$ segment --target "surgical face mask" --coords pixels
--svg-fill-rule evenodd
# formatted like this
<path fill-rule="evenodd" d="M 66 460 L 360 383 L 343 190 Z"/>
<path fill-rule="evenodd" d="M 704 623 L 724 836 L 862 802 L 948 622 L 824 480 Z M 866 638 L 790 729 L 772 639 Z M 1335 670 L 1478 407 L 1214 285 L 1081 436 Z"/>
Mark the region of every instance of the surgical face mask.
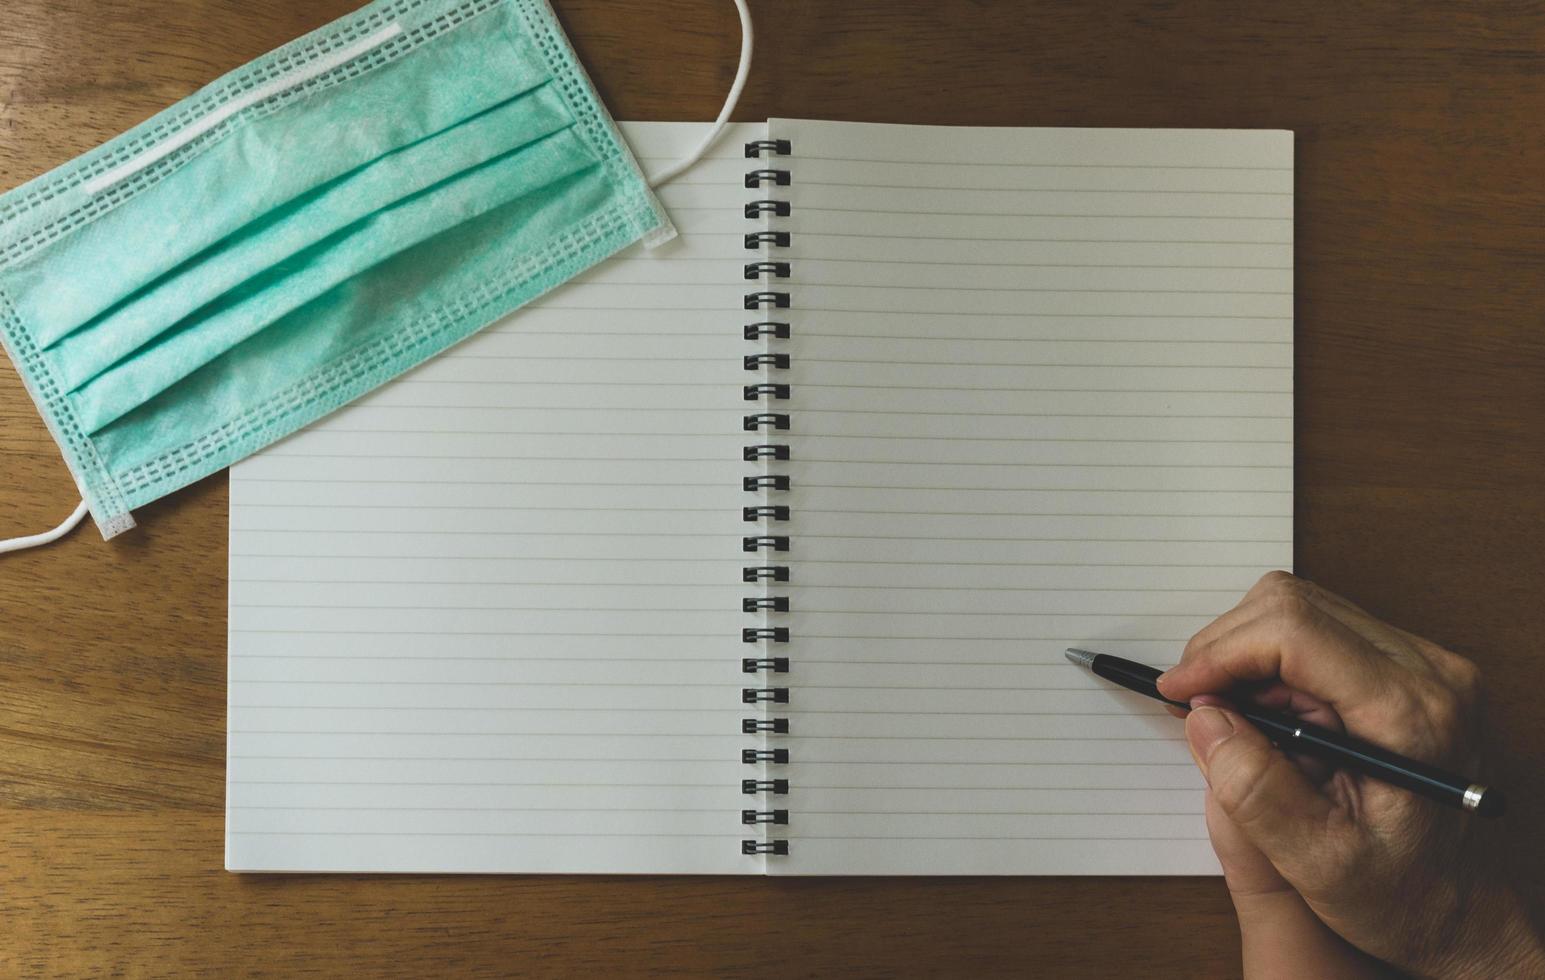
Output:
<path fill-rule="evenodd" d="M 675 235 L 672 225 L 591 86 L 545 0 L 379 0 L 230 74 L 122 136 L 0 198 L 0 338 L 61 449 L 84 498 L 72 521 L 89 509 L 105 538 L 134 526 L 130 511 L 229 465 L 347 403 L 635 242 L 655 245 Z M 741 0 L 742 68 L 718 124 L 687 163 L 699 156 L 728 117 L 749 66 L 749 18 Z M 0 552 L 41 543 L 69 530 L 68 522 L 49 534 L 0 543 Z"/>

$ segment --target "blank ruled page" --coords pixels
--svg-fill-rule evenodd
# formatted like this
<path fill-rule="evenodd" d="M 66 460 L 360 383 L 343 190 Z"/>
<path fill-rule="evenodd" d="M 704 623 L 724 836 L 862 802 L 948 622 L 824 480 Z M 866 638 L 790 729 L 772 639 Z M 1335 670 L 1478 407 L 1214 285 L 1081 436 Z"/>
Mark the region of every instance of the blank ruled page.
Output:
<path fill-rule="evenodd" d="M 710 158 L 661 193 L 682 235 L 659 250 L 630 250 L 381 390 L 232 468 L 227 863 L 232 870 L 760 873 L 762 858 L 740 856 L 741 642 L 742 367 L 743 141 L 765 135 L 765 126 L 741 126 L 727 132 Z M 701 124 L 627 124 L 624 132 L 648 169 L 658 170 L 696 145 Z"/>
<path fill-rule="evenodd" d="M 909 874 L 1217 873 L 1202 817 L 1203 784 L 1187 755 L 1180 725 L 1152 702 L 1111 687 L 1065 662 L 1063 649 L 1074 645 L 1168 666 L 1192 633 L 1231 605 L 1263 571 L 1292 564 L 1292 134 L 1283 132 L 932 128 L 773 120 L 769 136 L 791 140 L 792 214 L 771 224 L 791 231 L 792 357 L 792 611 L 791 734 L 790 857 L 770 863 L 772 873 Z"/>

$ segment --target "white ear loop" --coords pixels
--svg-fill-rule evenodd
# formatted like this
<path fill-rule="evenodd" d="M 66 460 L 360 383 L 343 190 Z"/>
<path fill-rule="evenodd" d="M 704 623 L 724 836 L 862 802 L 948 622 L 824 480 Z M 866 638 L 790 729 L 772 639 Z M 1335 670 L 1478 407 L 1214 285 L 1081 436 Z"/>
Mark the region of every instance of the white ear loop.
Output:
<path fill-rule="evenodd" d="M 42 533 L 5 540 L 0 540 L 0 554 L 28 549 L 48 544 L 61 538 L 79 525 L 88 512 L 86 502 L 82 500 L 66 520 L 53 529 Z"/>
<path fill-rule="evenodd" d="M 747 79 L 751 65 L 753 42 L 753 27 L 750 13 L 746 0 L 734 0 L 740 19 L 742 37 L 738 68 L 725 102 L 712 127 L 699 144 L 690 154 L 650 178 L 650 185 L 657 188 L 671 180 L 699 161 L 716 140 L 726 125 L 738 102 Z"/>
<path fill-rule="evenodd" d="M 750 71 L 753 46 L 753 26 L 747 0 L 733 0 L 740 18 L 741 30 L 741 47 L 737 71 L 722 108 L 710 130 L 691 153 L 651 178 L 649 182 L 651 187 L 659 187 L 681 174 L 700 160 L 721 134 L 738 103 Z M 49 531 L 32 535 L 0 540 L 0 554 L 24 550 L 49 544 L 62 538 L 80 524 L 89 511 L 83 499 L 71 514 L 61 524 Z"/>

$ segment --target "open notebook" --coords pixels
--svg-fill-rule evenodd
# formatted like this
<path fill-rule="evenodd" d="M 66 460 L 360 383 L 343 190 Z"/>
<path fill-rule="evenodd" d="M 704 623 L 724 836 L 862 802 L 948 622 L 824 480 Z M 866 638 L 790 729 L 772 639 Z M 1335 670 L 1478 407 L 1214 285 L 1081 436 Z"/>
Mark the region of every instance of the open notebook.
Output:
<path fill-rule="evenodd" d="M 1174 718 L 1064 662 L 1064 647 L 1081 646 L 1163 665 L 1262 573 L 1292 562 L 1292 140 L 1290 132 L 938 128 L 778 120 L 731 128 L 713 156 L 662 192 L 682 236 L 656 252 L 629 251 L 394 383 L 232 469 L 227 866 L 234 870 L 848 874 L 1215 874 L 1202 816 L 1202 788 Z M 680 156 L 702 132 L 700 124 L 623 124 L 647 170 Z"/>

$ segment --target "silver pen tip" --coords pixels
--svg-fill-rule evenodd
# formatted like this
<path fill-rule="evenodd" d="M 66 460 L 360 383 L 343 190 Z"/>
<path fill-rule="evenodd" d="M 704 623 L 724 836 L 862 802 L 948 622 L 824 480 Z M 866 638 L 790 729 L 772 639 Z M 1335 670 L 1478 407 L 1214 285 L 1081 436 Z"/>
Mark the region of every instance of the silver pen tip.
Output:
<path fill-rule="evenodd" d="M 1097 654 L 1087 651 L 1074 648 L 1070 648 L 1065 651 L 1065 655 L 1070 662 L 1081 667 L 1090 668 L 1094 659 Z"/>

